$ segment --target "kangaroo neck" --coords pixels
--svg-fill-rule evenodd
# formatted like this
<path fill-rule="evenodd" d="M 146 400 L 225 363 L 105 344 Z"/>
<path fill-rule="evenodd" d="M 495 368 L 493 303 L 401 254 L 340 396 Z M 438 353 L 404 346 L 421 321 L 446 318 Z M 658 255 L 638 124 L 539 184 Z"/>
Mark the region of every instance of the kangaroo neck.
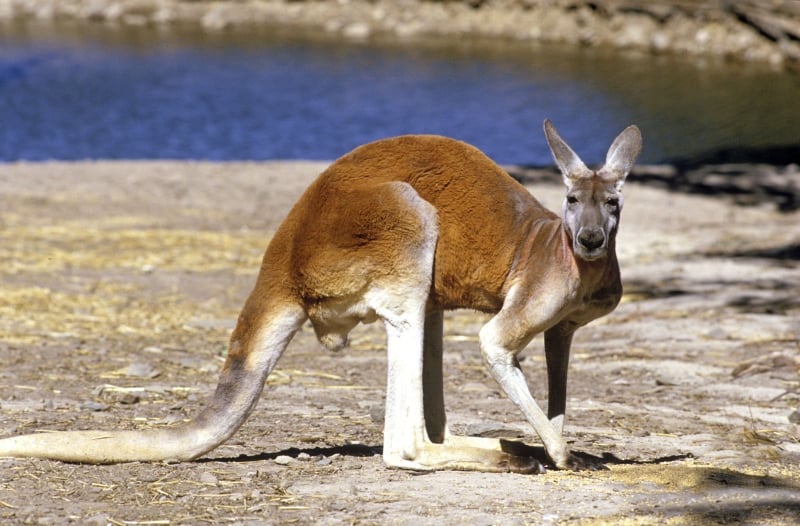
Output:
<path fill-rule="evenodd" d="M 595 260 L 587 261 L 577 256 L 574 252 L 573 241 L 565 225 L 562 224 L 562 231 L 560 239 L 562 246 L 561 253 L 563 258 L 563 263 L 573 271 L 585 288 L 595 288 L 599 282 L 608 282 L 609 278 L 619 279 L 619 268 L 616 253 L 616 237 L 613 233 L 608 242 L 608 249 L 606 255 Z"/>

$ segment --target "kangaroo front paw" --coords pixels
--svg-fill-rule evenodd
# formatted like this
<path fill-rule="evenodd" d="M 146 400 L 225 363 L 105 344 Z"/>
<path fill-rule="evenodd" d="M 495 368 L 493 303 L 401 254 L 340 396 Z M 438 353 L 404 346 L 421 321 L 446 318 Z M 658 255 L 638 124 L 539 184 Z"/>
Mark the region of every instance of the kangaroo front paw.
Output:
<path fill-rule="evenodd" d="M 561 470 L 578 471 L 591 471 L 608 470 L 602 458 L 596 457 L 586 454 L 581 454 L 569 453 L 564 461 L 556 464 L 556 467 Z"/>
<path fill-rule="evenodd" d="M 543 464 L 535 458 L 531 457 L 510 455 L 507 464 L 508 472 L 529 475 L 545 474 L 546 470 Z"/>

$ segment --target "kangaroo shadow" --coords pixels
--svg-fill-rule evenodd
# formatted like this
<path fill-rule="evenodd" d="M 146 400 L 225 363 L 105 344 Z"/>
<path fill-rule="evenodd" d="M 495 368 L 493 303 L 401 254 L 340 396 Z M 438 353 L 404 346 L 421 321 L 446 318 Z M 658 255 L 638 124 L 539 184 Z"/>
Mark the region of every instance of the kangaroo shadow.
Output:
<path fill-rule="evenodd" d="M 681 454 L 664 456 L 651 459 L 623 459 L 611 453 L 603 453 L 599 456 L 582 451 L 572 450 L 573 455 L 583 461 L 587 465 L 592 466 L 597 470 L 607 469 L 608 465 L 654 465 L 693 458 L 693 454 Z M 515 440 L 501 439 L 501 447 L 503 451 L 513 455 L 537 459 L 544 466 L 549 469 L 555 469 L 554 465 L 547 455 L 543 446 L 534 446 Z"/>
<path fill-rule="evenodd" d="M 335 455 L 362 458 L 378 456 L 382 455 L 382 446 L 378 445 L 354 444 L 345 444 L 334 446 L 303 448 L 293 447 L 274 452 L 253 454 L 244 454 L 234 457 L 203 458 L 197 461 L 201 463 L 216 462 L 230 463 L 253 462 L 273 460 L 282 456 L 297 458 L 301 455 L 306 455 L 312 458 L 329 457 Z M 583 451 L 573 451 L 574 455 L 596 469 L 604 469 L 609 465 L 652 465 L 694 458 L 691 454 L 670 455 L 646 460 L 622 459 L 611 453 L 604 453 L 598 456 Z M 554 465 L 547 455 L 544 447 L 530 445 L 516 440 L 500 439 L 501 449 L 505 452 L 517 456 L 535 459 L 548 469 L 555 469 Z"/>
<path fill-rule="evenodd" d="M 339 455 L 347 457 L 369 457 L 382 455 L 382 447 L 359 444 L 345 444 L 336 446 L 304 448 L 293 447 L 278 451 L 253 454 L 244 454 L 234 457 L 227 457 L 207 458 L 197 459 L 200 463 L 211 462 L 236 463 L 241 462 L 254 462 L 272 460 L 282 456 L 287 456 L 293 458 L 297 458 L 303 454 L 307 455 L 313 458 L 328 457 L 335 455 Z"/>

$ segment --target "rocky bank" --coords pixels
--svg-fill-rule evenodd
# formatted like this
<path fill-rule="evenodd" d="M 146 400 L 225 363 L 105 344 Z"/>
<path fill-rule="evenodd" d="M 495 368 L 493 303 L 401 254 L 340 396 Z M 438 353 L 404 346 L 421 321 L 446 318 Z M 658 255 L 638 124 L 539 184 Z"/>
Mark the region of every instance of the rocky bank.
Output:
<path fill-rule="evenodd" d="M 494 38 L 635 50 L 652 53 L 677 53 L 695 56 L 712 56 L 795 69 L 800 67 L 800 2 L 785 0 L 764 1 L 746 0 L 733 2 L 720 0 L 662 0 L 650 2 L 627 0 L 322 0 L 0 0 L 0 22 L 77 20 L 99 23 L 138 26 L 195 26 L 210 31 L 280 27 L 325 32 L 353 39 L 447 37 Z"/>

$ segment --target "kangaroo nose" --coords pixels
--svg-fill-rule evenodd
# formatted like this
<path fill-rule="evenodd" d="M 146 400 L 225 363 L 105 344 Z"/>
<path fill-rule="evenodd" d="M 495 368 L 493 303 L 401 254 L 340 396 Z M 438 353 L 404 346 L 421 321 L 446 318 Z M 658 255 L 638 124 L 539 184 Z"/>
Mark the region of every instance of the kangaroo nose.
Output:
<path fill-rule="evenodd" d="M 602 246 L 605 240 L 604 232 L 600 229 L 584 229 L 579 233 L 578 241 L 585 249 L 592 251 Z"/>

